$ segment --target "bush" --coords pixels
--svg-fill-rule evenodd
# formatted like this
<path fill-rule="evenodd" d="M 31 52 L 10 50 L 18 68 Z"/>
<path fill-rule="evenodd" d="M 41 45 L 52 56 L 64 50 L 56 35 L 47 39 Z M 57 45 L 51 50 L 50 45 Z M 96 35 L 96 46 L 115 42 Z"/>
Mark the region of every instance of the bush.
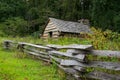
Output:
<path fill-rule="evenodd" d="M 116 33 L 118 32 L 113 32 L 110 30 L 103 31 L 100 29 L 91 28 L 91 29 L 93 32 L 93 34 L 89 34 L 90 37 L 86 38 L 91 41 L 93 46 L 94 46 L 95 49 L 106 49 L 109 50 L 107 49 L 112 50 L 120 50 L 120 43 L 119 45 L 120 37 L 119 39 L 120 35 L 120 34 Z"/>
<path fill-rule="evenodd" d="M 27 23 L 28 22 L 23 19 L 19 17 L 15 17 L 13 18 L 8 19 L 3 23 L 2 24 L 2 28 L 1 29 L 5 34 L 10 35 L 17 36 L 18 35 L 19 36 L 23 36 L 28 34 L 29 28 Z"/>
<path fill-rule="evenodd" d="M 35 38 L 40 38 L 40 31 L 36 31 L 35 33 L 34 31 L 31 35 Z"/>

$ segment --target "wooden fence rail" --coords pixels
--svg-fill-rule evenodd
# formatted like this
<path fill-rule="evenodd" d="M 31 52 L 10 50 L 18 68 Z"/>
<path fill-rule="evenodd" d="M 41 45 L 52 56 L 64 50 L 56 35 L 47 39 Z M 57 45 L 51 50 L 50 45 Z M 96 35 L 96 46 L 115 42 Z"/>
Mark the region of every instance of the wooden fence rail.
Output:
<path fill-rule="evenodd" d="M 109 60 L 109 62 L 107 61 L 103 61 L 99 60 L 95 61 L 93 60 L 89 60 L 88 55 L 93 56 L 93 58 L 98 57 L 96 56 L 105 57 L 112 58 L 116 58 L 120 59 L 120 51 L 101 50 L 94 50 L 93 46 L 91 45 L 78 45 L 78 44 L 62 46 L 60 45 L 48 45 L 44 46 L 42 45 L 38 45 L 22 42 L 15 43 L 14 41 L 7 40 L 5 41 L 4 42 L 4 48 L 7 49 L 12 49 L 9 47 L 12 47 L 17 44 L 16 48 L 25 53 L 27 53 L 35 56 L 44 61 L 48 62 L 52 62 L 54 59 L 54 64 L 55 64 L 66 73 L 68 74 L 68 77 L 65 79 L 72 80 L 74 78 L 76 80 L 83 80 L 83 77 L 85 77 L 85 80 L 93 79 L 104 80 L 120 80 L 120 64 L 119 60 L 118 62 L 113 62 Z M 97 71 L 96 68 L 100 68 L 101 69 L 114 71 L 119 72 L 119 74 L 112 74 L 101 71 Z M 88 68 L 92 68 L 94 70 L 89 71 L 89 73 L 86 71 L 90 69 Z M 64 50 L 65 48 L 64 52 L 61 52 L 63 48 Z"/>

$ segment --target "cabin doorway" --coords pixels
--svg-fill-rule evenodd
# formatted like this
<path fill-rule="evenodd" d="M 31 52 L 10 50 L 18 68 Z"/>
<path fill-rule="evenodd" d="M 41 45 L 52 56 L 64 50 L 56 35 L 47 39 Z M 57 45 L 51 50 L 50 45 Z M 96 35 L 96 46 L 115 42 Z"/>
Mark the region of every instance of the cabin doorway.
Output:
<path fill-rule="evenodd" d="M 53 34 L 53 32 L 49 32 L 49 37 L 51 38 Z"/>

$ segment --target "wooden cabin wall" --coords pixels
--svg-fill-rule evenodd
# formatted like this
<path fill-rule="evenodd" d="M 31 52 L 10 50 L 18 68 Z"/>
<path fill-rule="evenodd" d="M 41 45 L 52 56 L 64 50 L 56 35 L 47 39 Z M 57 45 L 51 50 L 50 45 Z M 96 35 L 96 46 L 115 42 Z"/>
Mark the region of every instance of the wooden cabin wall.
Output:
<path fill-rule="evenodd" d="M 59 34 L 58 30 L 54 24 L 54 22 L 53 24 L 50 20 L 48 23 L 48 24 L 45 29 L 43 34 L 42 38 L 50 38 L 49 32 L 52 32 L 52 38 L 55 38 L 59 36 Z"/>

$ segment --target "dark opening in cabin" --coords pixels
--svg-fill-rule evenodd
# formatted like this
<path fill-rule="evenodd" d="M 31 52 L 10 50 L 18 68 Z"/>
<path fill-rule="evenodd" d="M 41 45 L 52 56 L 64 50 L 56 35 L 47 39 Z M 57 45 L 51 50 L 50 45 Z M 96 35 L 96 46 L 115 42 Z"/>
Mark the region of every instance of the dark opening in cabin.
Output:
<path fill-rule="evenodd" d="M 49 32 L 49 37 L 51 38 L 53 34 L 53 32 Z"/>

